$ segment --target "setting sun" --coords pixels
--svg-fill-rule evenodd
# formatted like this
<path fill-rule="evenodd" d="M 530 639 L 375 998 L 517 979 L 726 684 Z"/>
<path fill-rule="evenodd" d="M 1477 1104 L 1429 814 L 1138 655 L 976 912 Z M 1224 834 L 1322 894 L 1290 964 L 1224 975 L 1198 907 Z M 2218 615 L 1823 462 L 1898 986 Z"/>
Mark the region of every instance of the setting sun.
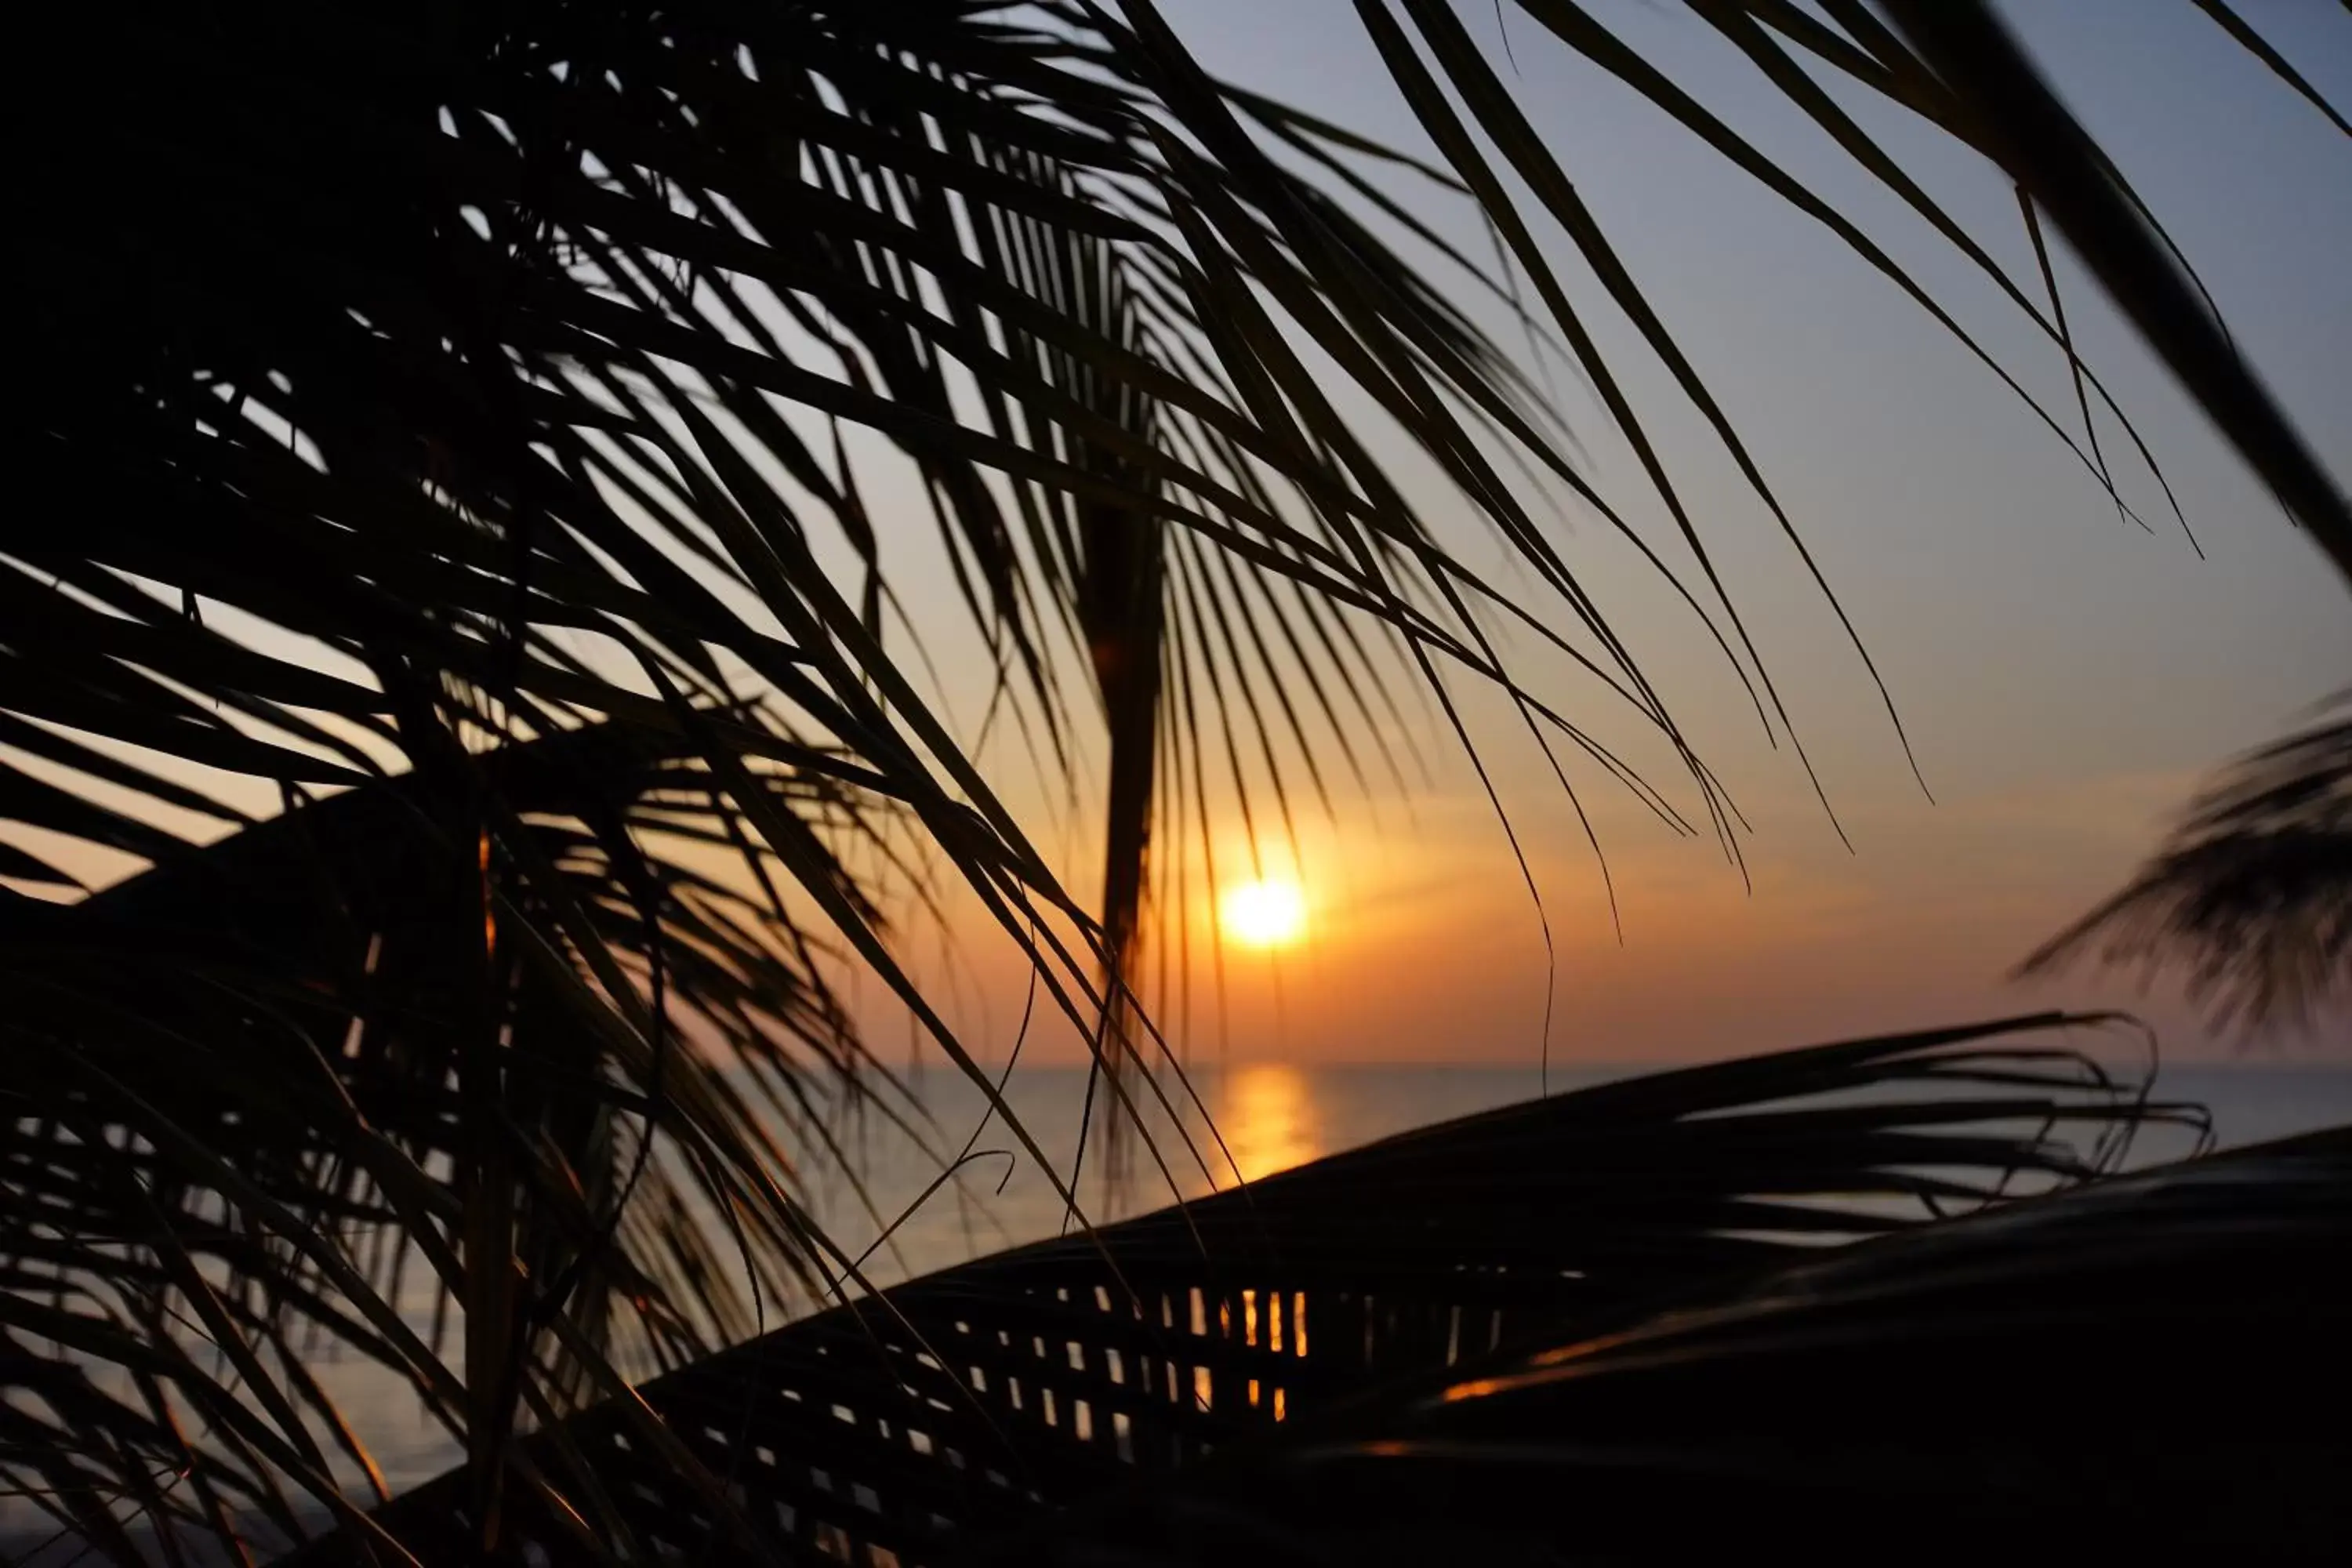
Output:
<path fill-rule="evenodd" d="M 1221 925 L 1229 940 L 1252 947 L 1276 947 L 1294 942 L 1304 931 L 1306 917 L 1305 900 L 1297 884 L 1285 880 L 1258 880 L 1238 886 L 1226 894 L 1221 904 Z"/>

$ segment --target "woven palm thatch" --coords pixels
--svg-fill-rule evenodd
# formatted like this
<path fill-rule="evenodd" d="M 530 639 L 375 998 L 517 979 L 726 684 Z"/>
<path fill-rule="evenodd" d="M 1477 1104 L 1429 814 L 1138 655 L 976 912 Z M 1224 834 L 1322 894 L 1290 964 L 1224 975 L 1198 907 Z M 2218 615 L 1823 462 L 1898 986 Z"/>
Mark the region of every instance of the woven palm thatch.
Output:
<path fill-rule="evenodd" d="M 1910 1228 L 1942 1213 L 2095 1175 L 2146 1121 L 2196 1121 L 2189 1109 L 2152 1104 L 2104 1079 L 2085 1058 L 2013 1037 L 2105 1020 L 2048 1016 L 1932 1034 L 1849 1043 L 1644 1078 L 1507 1108 L 1389 1140 L 1180 1208 L 981 1259 L 800 1322 L 643 1385 L 640 1402 L 602 1405 L 528 1440 L 529 1462 L 576 1511 L 537 1510 L 507 1520 L 510 1545 L 527 1560 L 945 1562 L 1005 1541 L 1142 1476 L 1172 1474 L 1344 1409 L 1369 1393 L 1733 1287 L 1825 1243 Z M 477 1536 L 457 1473 L 381 1510 L 377 1521 L 422 1562 L 456 1561 Z M 351 1537 L 331 1537 L 295 1559 L 305 1564 L 365 1560 Z"/>

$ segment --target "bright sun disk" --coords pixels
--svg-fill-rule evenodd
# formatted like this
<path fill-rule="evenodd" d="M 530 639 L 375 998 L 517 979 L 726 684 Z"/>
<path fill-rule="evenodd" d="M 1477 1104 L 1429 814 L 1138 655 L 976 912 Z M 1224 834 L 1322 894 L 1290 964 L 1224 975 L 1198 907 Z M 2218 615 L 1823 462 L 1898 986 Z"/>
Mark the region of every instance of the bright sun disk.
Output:
<path fill-rule="evenodd" d="M 1307 906 L 1300 889 L 1295 882 L 1270 879 L 1249 882 L 1233 889 L 1221 901 L 1221 918 L 1223 929 L 1230 939 L 1250 947 L 1271 947 L 1284 945 L 1297 939 L 1304 930 Z"/>

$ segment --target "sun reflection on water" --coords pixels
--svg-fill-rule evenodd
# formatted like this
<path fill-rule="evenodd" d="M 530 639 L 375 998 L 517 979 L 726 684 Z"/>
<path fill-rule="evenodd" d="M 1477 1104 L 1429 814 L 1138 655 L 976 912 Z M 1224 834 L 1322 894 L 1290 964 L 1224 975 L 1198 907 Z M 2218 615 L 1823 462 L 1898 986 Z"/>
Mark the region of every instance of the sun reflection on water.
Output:
<path fill-rule="evenodd" d="M 1233 1068 L 1223 1084 L 1216 1113 L 1217 1126 L 1244 1179 L 1254 1180 L 1311 1160 L 1322 1153 L 1321 1131 L 1310 1083 L 1304 1073 L 1288 1065 L 1266 1063 Z"/>

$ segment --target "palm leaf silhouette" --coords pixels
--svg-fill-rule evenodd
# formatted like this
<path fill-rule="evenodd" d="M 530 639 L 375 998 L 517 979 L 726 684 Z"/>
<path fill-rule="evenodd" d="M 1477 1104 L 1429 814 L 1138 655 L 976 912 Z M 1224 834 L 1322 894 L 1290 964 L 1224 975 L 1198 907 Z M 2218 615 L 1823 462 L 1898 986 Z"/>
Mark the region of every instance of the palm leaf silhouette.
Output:
<path fill-rule="evenodd" d="M 1814 10 L 1777 0 L 1689 0 L 1689 9 L 1742 50 L 1765 87 L 1812 120 L 1863 172 L 1922 217 L 2067 357 L 2083 423 L 2079 442 L 1933 293 L 1794 172 L 1766 155 L 1619 37 L 1579 0 L 1513 0 L 1543 32 L 1632 88 L 1718 153 L 1833 234 L 1986 363 L 2112 491 L 2116 488 L 2092 421 L 2094 401 L 2116 420 L 2153 471 L 2154 457 L 2073 343 L 2046 261 L 2036 209 L 2048 213 L 2118 308 L 2347 577 L 2352 579 L 2352 508 L 2232 342 L 2184 257 L 2112 157 L 2079 125 L 1984 0 L 1825 0 Z M 1788 524 L 1761 473 L 1616 255 L 1553 153 L 1540 142 L 1450 7 L 1433 0 L 1396 0 L 1435 62 L 1435 73 L 1410 51 L 1390 0 L 1358 0 L 1423 121 L 1491 209 L 1504 212 L 1509 196 L 1434 89 L 1438 73 L 1454 88 L 1469 115 L 1601 279 L 1607 291 L 1716 429 L 1759 497 Z M 1826 91 L 1815 73 L 1866 89 L 1979 153 L 2016 184 L 2049 300 L 2046 310 L 1932 195 L 1929 186 Z M 2283 82 L 2336 118 L 2300 73 L 2226 5 L 2196 3 Z M 1517 258 L 1540 282 L 1550 273 L 1516 219 L 1506 221 Z M 1544 296 L 1571 345 L 1584 341 L 1564 293 L 1547 286 Z M 1630 405 L 1618 400 L 1611 412 L 1639 443 Z M 1585 365 L 1604 391 L 1610 384 L 1588 353 Z"/>
<path fill-rule="evenodd" d="M 2114 1020 L 2050 1015 L 1903 1037 L 1853 1041 L 1627 1080 L 1407 1133 L 1176 1209 L 977 1260 L 798 1323 L 643 1385 L 642 1394 L 711 1479 L 679 1478 L 646 1449 L 624 1409 L 594 1409 L 533 1444 L 547 1474 L 632 1497 L 636 1550 L 716 1562 L 887 1553 L 901 1562 L 954 1561 L 1024 1542 L 1052 1515 L 1133 1485 L 1185 1487 L 1213 1453 L 1253 1451 L 1433 1375 L 1669 1300 L 1727 1290 L 1838 1240 L 1911 1230 L 1944 1214 L 2071 1185 L 2113 1166 L 2138 1129 L 2197 1118 L 2109 1078 L 2063 1040 Z M 392 1504 L 380 1522 L 426 1559 L 460 1547 L 456 1475 Z M 519 1536 L 556 1561 L 591 1560 L 559 1510 L 517 1520 Z M 352 1560 L 360 1540 L 346 1531 L 294 1559 L 305 1563 Z M 711 1515 L 699 1498 L 717 1490 L 740 1500 L 741 1519 Z"/>
<path fill-rule="evenodd" d="M 2327 1561 L 2352 1528 L 2335 1475 L 2347 1454 L 2341 1434 L 2317 1422 L 2282 1431 L 2273 1394 L 2280 1385 L 2346 1375 L 2345 1304 L 2327 1281 L 2352 1227 L 2352 1135 L 2340 1131 L 2183 1163 L 1793 1262 L 1718 1295 L 1694 1291 L 1664 1311 L 1630 1310 L 1529 1347 L 1434 1370 L 1223 1452 L 1182 1477 L 1152 1476 L 974 1560 L 1049 1563 L 1404 1563 L 1490 1553 L 1507 1560 L 1668 1563 L 1798 1541 L 1825 1562 L 1970 1562 L 2007 1553 L 2251 1552 L 2274 1561 Z"/>
<path fill-rule="evenodd" d="M 2027 973 L 2046 971 L 2091 954 L 2119 963 L 2184 960 L 2191 994 L 2210 1004 L 2220 1023 L 2252 1027 L 2275 1022 L 2302 1026 L 2343 996 L 2352 951 L 2352 721 L 2333 717 L 2242 758 L 2190 805 L 2164 844 L 2125 888 L 2036 951 L 2021 968 Z"/>
<path fill-rule="evenodd" d="M 403 1373 L 451 1429 L 494 1452 L 518 1408 L 550 1415 L 612 1392 L 610 1361 L 675 1366 L 749 1332 L 764 1314 L 746 1293 L 821 1300 L 832 1272 L 796 1230 L 788 1143 L 823 1147 L 829 1121 L 864 1101 L 903 1121 L 913 1107 L 862 1047 L 829 985 L 824 942 L 678 852 L 751 853 L 739 807 L 677 738 L 607 726 L 557 734 L 484 759 L 533 863 L 492 906 L 509 931 L 537 912 L 572 942 L 505 959 L 499 1113 L 486 1132 L 464 1103 L 483 944 L 465 913 L 483 906 L 425 774 L 373 782 L 203 846 L 153 847 L 155 868 L 69 907 L 20 899 L 6 909 L 11 1113 L 0 1140 L 12 1195 L 0 1233 L 13 1304 L 53 1303 L 7 1321 L 12 1362 L 61 1426 L 9 1445 L 88 1533 L 105 1517 L 102 1499 L 150 1472 L 199 1474 L 204 1504 L 290 1525 L 275 1468 L 316 1495 L 342 1458 L 369 1463 L 306 1367 L 321 1334 Z M 760 775 L 769 805 L 850 841 L 875 837 L 877 810 L 809 751 L 807 764 Z M 402 1310 L 404 1274 L 464 1308 L 462 1360 L 411 1330 Z M 632 1052 L 566 995 L 580 984 L 664 1020 Z M 615 865 L 605 844 L 667 845 Z M 208 1447 L 180 1431 L 176 1411 L 212 1429 Z M 189 1334 L 230 1353 L 207 1370 Z M 718 1203 L 698 1215 L 682 1199 L 699 1187 Z M 75 1352 L 68 1361 L 38 1356 L 39 1338 Z M 503 1300 L 481 1293 L 482 1274 L 503 1276 Z M 345 1452 L 331 1460 L 314 1425 Z"/>
<path fill-rule="evenodd" d="M 1053 1003 L 1083 1028 L 1098 1021 L 1098 923 L 1066 895 L 882 640 L 891 597 L 843 426 L 879 434 L 937 509 L 972 614 L 1051 735 L 1063 724 L 1044 605 L 1098 627 L 1122 518 L 1180 528 L 1440 658 L 1503 679 L 1463 595 L 1491 593 L 1433 548 L 1283 335 L 1303 324 L 1513 528 L 1560 592 L 1574 586 L 1449 411 L 1452 397 L 1544 447 L 1523 384 L 1441 295 L 1236 130 L 1231 108 L 1166 42 L 1066 9 L 1048 35 L 964 5 L 602 15 L 548 6 L 168 9 L 57 18 L 40 109 L 85 129 L 34 171 L 30 200 L 53 214 L 27 257 L 46 311 L 25 345 L 46 391 L 39 422 L 11 439 L 28 507 L 77 523 L 11 542 L 0 584 L 14 614 L 5 660 L 8 814 L 48 837 L 6 868 L 68 897 L 93 847 L 162 867 L 186 860 L 182 813 L 236 833 L 211 863 L 287 888 L 236 984 L 142 978 L 170 948 L 104 911 L 170 904 L 171 875 L 64 910 L 11 893 L 28 955 L 82 942 L 87 962 L 17 968 L 45 996 L 22 1049 L 79 1075 L 24 1074 L 28 1164 L 134 1144 L 154 1171 L 117 1193 L 94 1237 L 122 1233 L 124 1204 L 257 1231 L 229 1289 L 264 1302 L 239 1318 L 188 1277 L 139 1276 L 145 1335 L 191 1290 L 245 1394 L 172 1363 L 232 1445 L 239 1500 L 286 1519 L 279 1486 L 333 1492 L 312 1417 L 340 1430 L 273 1327 L 317 1271 L 371 1321 L 331 1320 L 425 1381 L 468 1437 L 475 1528 L 497 1540 L 509 1429 L 620 1384 L 604 1342 L 612 1306 L 657 1260 L 709 1323 L 654 1331 L 666 1354 L 742 1326 L 713 1285 L 712 1233 L 666 1217 L 677 1181 L 810 1279 L 830 1266 L 779 1184 L 780 1150 L 679 1058 L 667 1009 L 709 931 L 676 929 L 625 801 L 571 794 L 554 842 L 502 763 L 587 727 L 683 766 L 772 919 L 878 974 L 968 1072 L 978 1068 L 888 949 L 871 899 L 768 774 L 778 761 L 895 809 L 872 843 L 933 846 L 1045 971 Z M 437 1025 L 415 1072 L 447 1172 L 420 1187 L 415 1149 L 366 1139 L 332 1062 L 365 1001 L 367 920 L 301 835 L 395 797 L 426 826 L 367 879 L 395 909 L 437 911 L 394 1004 Z M 354 1194 L 429 1258 L 466 1323 L 462 1367 L 440 1367 L 311 1222 Z M 816 1026 L 836 1068 L 855 1061 L 810 963 L 754 968 L 742 954 L 701 975 L 702 1003 Z M 1095 317 L 1042 290 L 1028 260 L 1071 237 L 1116 249 L 1129 315 Z M 1042 524 L 1084 504 L 1087 591 L 1055 596 Z M 205 1043 L 151 1099 L 91 1049 L 150 1056 L 184 1030 Z M 99 1471 L 144 1472 L 170 1410 L 148 1399 L 142 1443 L 77 1449 Z M 846 592 L 818 554 L 818 527 L 866 557 L 865 588 Z M 684 1141 L 651 1177 L 614 1111 Z M 1156 117 L 1172 99 L 1209 120 L 1205 146 L 1170 141 Z M 281 1092 L 309 1085 L 248 1151 L 249 1096 Z M 109 1496 L 87 1476 L 54 1495 L 91 1531 Z M 1292 142 L 1333 145 L 1314 125 L 1245 106 Z M 110 1047 L 74 1026 L 142 1001 Z M 278 1037 L 247 1041 L 245 1009 L 267 998 Z"/>
<path fill-rule="evenodd" d="M 683 1016 L 761 1064 L 781 1095 L 871 1073 L 826 984 L 834 963 L 873 973 L 961 1069 L 994 1090 L 887 939 L 880 883 L 933 853 L 1037 967 L 1051 1009 L 1122 1057 L 1151 865 L 1150 826 L 1202 814 L 1202 733 L 1253 739 L 1271 774 L 1384 700 L 1379 663 L 1401 658 L 1466 742 L 1441 675 L 1496 682 L 1528 727 L 1683 819 L 1571 715 L 1517 680 L 1494 626 L 1547 638 L 1672 751 L 1727 842 L 1728 809 L 1616 626 L 1541 524 L 1520 467 L 1590 505 L 1654 561 L 1783 733 L 1778 698 L 1665 461 L 1502 183 L 1520 179 L 1768 503 L 1769 483 L 1448 6 L 1366 0 L 1358 7 L 1454 184 L 1491 220 L 1677 526 L 1688 583 L 1582 473 L 1523 372 L 1378 226 L 1435 237 L 1361 174 L 1381 148 L 1208 78 L 1147 0 L 1003 7 L 950 0 L 597 7 L 541 1 L 319 7 L 254 4 L 53 8 L 30 31 L 25 103 L 47 133 L 23 163 L 19 367 L 39 406 L 5 438 L 24 528 L 0 552 L 0 799 L 7 896 L 11 1070 L 8 1467 L 90 1544 L 135 1556 L 117 1504 L 232 1533 L 336 1498 L 341 1422 L 306 1368 L 297 1321 L 417 1376 L 468 1436 L 467 1549 L 498 1551 L 505 1512 L 565 1498 L 590 1538 L 629 1534 L 590 1470 L 511 1461 L 509 1433 L 602 1394 L 731 1531 L 750 1529 L 684 1436 L 625 1394 L 619 1349 L 677 1359 L 742 1329 L 714 1237 L 808 1291 L 840 1269 L 791 1202 L 782 1144 L 682 1047 Z M 2210 318 L 2149 213 L 1976 4 L 1793 6 L 1694 5 L 1971 260 L 1975 243 L 1801 79 L 1826 65 L 1991 156 L 2059 228 L 2294 514 L 2345 561 L 2344 503 Z M 893 589 L 904 526 L 870 504 L 901 489 L 929 512 L 988 665 L 1051 757 L 1071 753 L 1065 648 L 1092 672 L 1113 750 L 1102 907 L 1069 895 L 908 661 L 923 641 Z M 1520 6 L 1832 229 L 1976 349 L 1955 318 L 1794 178 L 1728 134 L 1569 0 Z M 1437 543 L 1379 458 L 1385 435 L 1342 412 L 1360 395 L 1495 529 L 1533 587 L 1507 594 Z M 459 1368 L 398 1322 L 390 1287 L 322 1227 L 354 1223 L 407 1239 L 465 1314 Z M 2084 422 L 2105 393 L 2050 309 L 2002 286 L 2066 356 Z M 2226 9 L 2205 7 L 2291 89 L 2316 95 Z M 71 1344 L 113 1384 L 28 1345 Z M 698 838 L 730 871 L 652 843 Z"/>

